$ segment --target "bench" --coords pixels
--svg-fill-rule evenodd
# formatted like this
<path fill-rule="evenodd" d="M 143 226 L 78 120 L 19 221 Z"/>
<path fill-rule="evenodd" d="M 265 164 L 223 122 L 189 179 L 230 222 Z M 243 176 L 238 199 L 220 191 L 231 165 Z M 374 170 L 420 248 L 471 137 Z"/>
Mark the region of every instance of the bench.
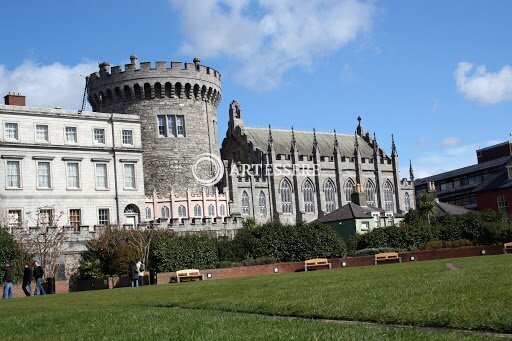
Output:
<path fill-rule="evenodd" d="M 507 252 L 512 251 L 512 242 L 507 242 L 509 243 L 505 243 L 504 246 L 504 253 L 509 253 Z"/>
<path fill-rule="evenodd" d="M 184 269 L 186 270 L 182 270 L 176 271 L 176 275 L 177 283 L 184 281 L 204 280 L 204 275 L 200 273 L 201 272 L 197 269 Z"/>
<path fill-rule="evenodd" d="M 400 264 L 401 262 L 401 257 L 399 257 L 397 252 L 389 252 L 385 253 L 381 253 L 375 254 L 374 263 L 376 265 L 379 263 L 377 262 L 385 261 L 385 262 L 389 261 L 393 261 L 398 260 Z"/>
<path fill-rule="evenodd" d="M 306 260 L 304 263 L 304 267 L 305 271 L 309 271 L 307 270 L 312 269 L 326 268 L 330 269 L 332 268 L 331 263 L 329 263 L 327 259 L 323 258 L 321 259 L 314 259 Z"/>

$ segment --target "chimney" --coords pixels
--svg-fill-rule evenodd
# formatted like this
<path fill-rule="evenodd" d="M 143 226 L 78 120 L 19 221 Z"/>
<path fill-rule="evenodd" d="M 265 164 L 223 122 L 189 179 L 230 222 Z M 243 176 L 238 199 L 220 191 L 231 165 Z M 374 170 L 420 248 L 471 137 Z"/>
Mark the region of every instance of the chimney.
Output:
<path fill-rule="evenodd" d="M 353 186 L 353 192 L 351 195 L 351 202 L 357 205 L 362 206 L 367 206 L 367 200 L 366 195 L 361 184 L 357 184 Z"/>
<path fill-rule="evenodd" d="M 5 105 L 25 106 L 26 105 L 25 96 L 24 96 L 19 93 L 10 92 L 5 96 L 4 97 L 4 101 Z"/>

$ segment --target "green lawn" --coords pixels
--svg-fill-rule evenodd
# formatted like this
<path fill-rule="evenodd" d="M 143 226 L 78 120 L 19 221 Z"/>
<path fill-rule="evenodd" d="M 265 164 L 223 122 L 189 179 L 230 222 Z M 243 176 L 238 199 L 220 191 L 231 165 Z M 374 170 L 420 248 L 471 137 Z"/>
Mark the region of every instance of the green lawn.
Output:
<path fill-rule="evenodd" d="M 132 336 L 159 339 L 179 338 L 210 339 L 369 339 L 484 339 L 489 337 L 478 335 L 419 330 L 414 328 L 401 329 L 380 327 L 358 324 L 354 325 L 338 324 L 316 321 L 312 318 L 370 321 L 416 326 L 443 327 L 504 332 L 512 332 L 512 254 L 425 262 L 383 265 L 375 267 L 348 268 L 329 271 L 318 271 L 156 286 L 74 293 L 42 297 L 26 298 L 0 302 L 0 333 L 3 337 L 25 339 L 33 338 L 92 339 L 125 339 Z M 461 270 L 447 270 L 445 265 L 449 261 Z"/>

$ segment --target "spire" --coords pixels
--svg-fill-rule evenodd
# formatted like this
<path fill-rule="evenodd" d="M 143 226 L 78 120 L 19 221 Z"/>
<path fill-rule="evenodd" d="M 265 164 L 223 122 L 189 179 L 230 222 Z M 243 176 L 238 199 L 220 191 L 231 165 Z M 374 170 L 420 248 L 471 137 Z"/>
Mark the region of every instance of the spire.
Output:
<path fill-rule="evenodd" d="M 294 150 L 296 149 L 296 141 L 294 133 L 294 129 L 292 125 L 291 130 L 291 135 L 292 133 L 291 140 L 291 149 Z"/>
<path fill-rule="evenodd" d="M 269 145 L 273 145 L 273 140 L 271 128 L 271 126 L 269 123 L 269 130 L 268 143 Z"/>
<path fill-rule="evenodd" d="M 314 127 L 313 130 L 313 148 L 317 149 L 316 148 L 318 147 L 318 143 L 316 135 L 316 131 Z"/>
<path fill-rule="evenodd" d="M 336 129 L 334 129 L 334 147 L 336 151 L 339 147 L 337 136 Z"/>
<path fill-rule="evenodd" d="M 355 153 L 359 153 L 359 146 L 357 131 L 356 131 L 354 135 L 355 140 L 354 141 L 354 151 Z"/>
<path fill-rule="evenodd" d="M 373 146 L 375 150 L 378 149 L 378 144 L 375 132 L 374 131 L 373 138 Z"/>
<path fill-rule="evenodd" d="M 414 181 L 414 176 L 412 162 L 410 159 L 410 166 L 409 170 L 410 176 L 410 181 Z"/>
<path fill-rule="evenodd" d="M 364 130 L 361 123 L 362 119 L 361 116 L 358 116 L 357 121 L 358 119 L 358 125 L 356 131 L 356 133 L 360 136 L 362 136 L 364 134 Z"/>
<path fill-rule="evenodd" d="M 392 133 L 392 156 L 398 156 L 394 139 L 394 135 Z"/>

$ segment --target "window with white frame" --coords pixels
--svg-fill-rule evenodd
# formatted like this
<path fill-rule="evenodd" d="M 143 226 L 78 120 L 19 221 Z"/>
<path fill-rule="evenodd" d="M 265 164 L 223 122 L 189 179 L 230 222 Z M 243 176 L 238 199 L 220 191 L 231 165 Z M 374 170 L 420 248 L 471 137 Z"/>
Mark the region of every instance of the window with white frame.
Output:
<path fill-rule="evenodd" d="M 102 209 L 98 209 L 98 224 L 100 225 L 107 226 L 110 224 L 110 220 L 109 209 L 101 208 Z"/>
<path fill-rule="evenodd" d="M 161 209 L 161 217 L 164 218 L 169 218 L 170 214 L 170 212 L 169 207 L 165 206 L 164 205 Z"/>
<path fill-rule="evenodd" d="M 184 205 L 180 205 L 178 208 L 178 215 L 181 219 L 182 218 L 187 216 L 186 207 Z"/>
<path fill-rule="evenodd" d="M 497 197 L 497 201 L 498 211 L 504 216 L 502 217 L 508 218 L 508 204 L 505 196 L 499 196 Z"/>
<path fill-rule="evenodd" d="M 44 161 L 39 161 L 41 162 L 37 162 L 37 187 L 40 188 L 51 188 L 51 175 L 50 162 Z"/>
<path fill-rule="evenodd" d="M 145 215 L 146 219 L 151 219 L 152 217 L 152 211 L 150 207 L 146 207 L 145 210 Z"/>
<path fill-rule="evenodd" d="M 384 194 L 385 210 L 390 211 L 394 211 L 394 193 L 393 188 L 390 182 L 388 181 L 387 181 L 384 186 Z"/>
<path fill-rule="evenodd" d="M 213 204 L 210 204 L 208 207 L 208 216 L 210 217 L 214 217 L 215 215 L 215 208 Z"/>
<path fill-rule="evenodd" d="M 38 222 L 40 227 L 45 228 L 45 229 L 51 226 L 53 226 L 54 220 L 54 211 L 55 210 L 46 208 L 44 209 L 39 209 L 38 218 Z"/>
<path fill-rule="evenodd" d="M 308 178 L 304 184 L 303 190 L 304 206 L 305 213 L 314 213 L 315 211 L 314 198 L 315 194 L 314 190 L 313 185 L 309 179 Z"/>
<path fill-rule="evenodd" d="M 107 163 L 96 163 L 95 166 L 96 187 L 98 189 L 107 189 L 108 187 Z"/>
<path fill-rule="evenodd" d="M 266 197 L 264 192 L 262 191 L 260 191 L 259 198 L 259 211 L 261 216 L 266 216 L 267 214 Z"/>
<path fill-rule="evenodd" d="M 361 223 L 361 231 L 368 231 L 369 229 L 369 223 L 368 221 L 364 221 L 362 222 Z"/>
<path fill-rule="evenodd" d="M 378 212 L 374 212 L 373 214 L 372 212 L 372 216 L 374 221 L 375 227 L 380 227 L 380 214 Z"/>
<path fill-rule="evenodd" d="M 48 142 L 49 140 L 49 136 L 48 125 L 38 125 L 40 124 L 36 125 L 36 140 L 42 142 Z"/>
<path fill-rule="evenodd" d="M 158 129 L 158 133 L 160 137 L 185 137 L 185 121 L 183 115 L 157 115 Z"/>
<path fill-rule="evenodd" d="M 325 188 L 324 190 L 325 194 L 326 206 L 326 213 L 329 213 L 335 210 L 335 187 L 333 182 L 329 179 L 325 184 Z"/>
<path fill-rule="evenodd" d="M 200 205 L 198 204 L 197 203 L 194 207 L 194 216 L 197 217 L 201 217 L 202 215 L 202 210 Z"/>
<path fill-rule="evenodd" d="M 122 144 L 127 145 L 133 145 L 133 134 L 132 130 L 122 130 Z"/>
<path fill-rule="evenodd" d="M 283 214 L 291 214 L 292 212 L 292 195 L 291 186 L 288 180 L 287 179 L 283 179 L 280 186 L 280 194 Z"/>
<path fill-rule="evenodd" d="M 105 129 L 99 128 L 94 128 L 93 133 L 93 135 L 94 143 L 99 144 L 105 144 Z"/>
<path fill-rule="evenodd" d="M 508 174 L 508 178 L 511 179 L 512 179 L 512 166 L 507 168 Z"/>
<path fill-rule="evenodd" d="M 225 216 L 226 214 L 225 205 L 223 204 L 221 204 L 220 209 L 220 214 L 221 216 Z"/>
<path fill-rule="evenodd" d="M 7 139 L 14 140 L 18 140 L 18 124 L 16 123 L 9 122 L 5 123 L 5 129 L 4 127 L 5 137 Z"/>
<path fill-rule="evenodd" d="M 77 143 L 77 127 L 65 127 L 65 139 L 67 143 Z"/>
<path fill-rule="evenodd" d="M 129 189 L 135 189 L 135 165 L 133 164 L 124 164 L 124 188 Z"/>
<path fill-rule="evenodd" d="M 386 218 L 386 226 L 390 226 L 394 225 L 394 217 L 392 213 L 390 212 L 388 212 L 385 214 Z"/>
<path fill-rule="evenodd" d="M 8 217 L 9 221 L 8 224 L 9 228 L 21 228 L 22 226 L 22 211 L 20 210 L 8 210 Z"/>
<path fill-rule="evenodd" d="M 20 161 L 10 160 L 9 159 L 6 163 L 6 169 L 7 167 L 6 176 L 7 176 L 6 180 L 6 184 L 7 188 L 21 188 L 21 180 Z"/>
<path fill-rule="evenodd" d="M 80 187 L 80 183 L 79 164 L 76 162 L 68 162 L 67 165 L 67 188 L 72 189 L 79 189 Z"/>
<path fill-rule="evenodd" d="M 245 191 L 243 191 L 241 201 L 242 214 L 245 215 L 249 215 L 249 197 L 247 192 Z"/>

